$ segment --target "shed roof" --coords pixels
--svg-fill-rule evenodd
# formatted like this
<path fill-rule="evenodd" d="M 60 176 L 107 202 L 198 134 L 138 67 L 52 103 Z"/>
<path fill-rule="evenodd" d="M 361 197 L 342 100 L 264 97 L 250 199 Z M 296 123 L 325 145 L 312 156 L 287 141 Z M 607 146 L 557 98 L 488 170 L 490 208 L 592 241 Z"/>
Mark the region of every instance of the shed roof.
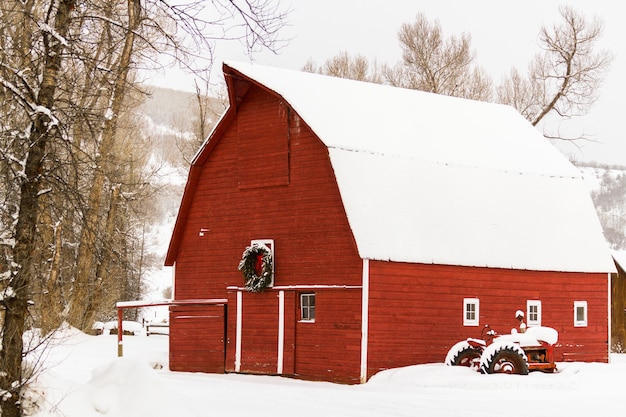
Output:
<path fill-rule="evenodd" d="M 365 259 L 535 270 L 585 272 L 610 272 L 615 268 L 587 187 L 579 171 L 512 107 L 356 81 L 250 64 L 229 62 L 224 64 L 224 74 L 248 79 L 282 97 L 299 115 L 327 147 L 348 219 L 361 257 Z"/>

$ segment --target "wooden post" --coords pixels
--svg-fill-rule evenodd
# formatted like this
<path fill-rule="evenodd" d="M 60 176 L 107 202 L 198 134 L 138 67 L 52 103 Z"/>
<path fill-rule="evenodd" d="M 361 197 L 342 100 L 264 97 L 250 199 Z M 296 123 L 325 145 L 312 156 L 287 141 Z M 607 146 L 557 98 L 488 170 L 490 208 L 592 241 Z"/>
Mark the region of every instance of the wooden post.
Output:
<path fill-rule="evenodd" d="M 123 309 L 118 307 L 118 357 L 122 357 L 123 355 L 123 322 L 122 317 L 123 313 Z"/>

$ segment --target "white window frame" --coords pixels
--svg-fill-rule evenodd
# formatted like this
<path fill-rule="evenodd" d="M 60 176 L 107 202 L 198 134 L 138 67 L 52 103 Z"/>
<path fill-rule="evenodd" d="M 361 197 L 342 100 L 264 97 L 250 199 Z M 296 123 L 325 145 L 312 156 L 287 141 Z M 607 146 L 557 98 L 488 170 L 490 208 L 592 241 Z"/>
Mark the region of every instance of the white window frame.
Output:
<path fill-rule="evenodd" d="M 478 298 L 463 298 L 463 326 L 479 326 L 480 308 L 480 303 Z M 468 307 L 473 306 L 473 312 Z"/>
<path fill-rule="evenodd" d="M 316 293 L 312 292 L 304 292 L 300 294 L 300 322 L 309 323 L 315 323 L 316 307 Z M 313 318 L 304 318 L 304 313 L 305 307 L 303 301 L 304 297 L 312 297 L 314 301 L 313 310 Z M 310 304 L 306 307 L 308 307 L 309 314 L 310 316 Z"/>
<path fill-rule="evenodd" d="M 267 288 L 271 288 L 274 286 L 275 278 L 275 256 L 274 249 L 275 247 L 273 239 L 258 239 L 254 240 L 251 240 L 251 246 L 256 244 L 257 245 L 264 246 L 269 249 L 271 255 L 272 263 L 272 278 L 270 282 L 267 286 Z"/>
<path fill-rule="evenodd" d="M 588 308 L 587 301 L 574 301 L 574 327 L 588 327 Z M 583 308 L 583 314 L 584 318 L 581 320 L 579 320 L 578 315 L 578 309 Z"/>
<path fill-rule="evenodd" d="M 542 304 L 540 300 L 527 300 L 526 314 L 527 326 L 541 326 L 542 318 Z M 534 319 L 532 318 L 535 313 L 531 314 L 531 308 L 536 307 L 536 318 Z"/>

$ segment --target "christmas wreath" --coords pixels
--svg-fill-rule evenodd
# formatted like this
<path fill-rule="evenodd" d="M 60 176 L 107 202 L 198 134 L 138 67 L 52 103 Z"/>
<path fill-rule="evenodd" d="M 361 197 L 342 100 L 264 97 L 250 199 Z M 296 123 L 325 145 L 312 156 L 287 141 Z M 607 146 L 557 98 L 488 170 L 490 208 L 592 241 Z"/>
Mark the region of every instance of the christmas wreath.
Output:
<path fill-rule="evenodd" d="M 252 292 L 263 292 L 272 282 L 273 269 L 271 252 L 265 245 L 253 244 L 245 249 L 240 262 L 238 268 L 242 273 L 245 283 L 245 290 Z"/>

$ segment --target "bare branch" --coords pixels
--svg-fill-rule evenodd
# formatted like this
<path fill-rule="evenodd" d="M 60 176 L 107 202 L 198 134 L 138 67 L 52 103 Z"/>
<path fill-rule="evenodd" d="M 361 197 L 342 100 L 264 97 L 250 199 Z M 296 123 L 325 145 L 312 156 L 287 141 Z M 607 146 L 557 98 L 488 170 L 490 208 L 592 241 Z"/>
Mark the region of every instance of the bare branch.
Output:
<path fill-rule="evenodd" d="M 533 125 L 537 125 L 552 112 L 563 118 L 568 119 L 586 114 L 598 98 L 598 92 L 605 73 L 612 61 L 612 54 L 606 50 L 596 51 L 596 45 L 602 33 L 603 26 L 601 21 L 596 18 L 591 21 L 586 20 L 582 15 L 569 6 L 560 7 L 561 23 L 550 28 L 543 27 L 539 36 L 539 42 L 544 52 L 533 59 L 529 66 L 527 78 L 523 78 L 517 71 L 512 71 L 510 76 L 504 80 L 498 88 L 498 98 L 500 102 L 512 105 L 520 111 Z M 570 141 L 581 139 L 563 138 Z"/>

